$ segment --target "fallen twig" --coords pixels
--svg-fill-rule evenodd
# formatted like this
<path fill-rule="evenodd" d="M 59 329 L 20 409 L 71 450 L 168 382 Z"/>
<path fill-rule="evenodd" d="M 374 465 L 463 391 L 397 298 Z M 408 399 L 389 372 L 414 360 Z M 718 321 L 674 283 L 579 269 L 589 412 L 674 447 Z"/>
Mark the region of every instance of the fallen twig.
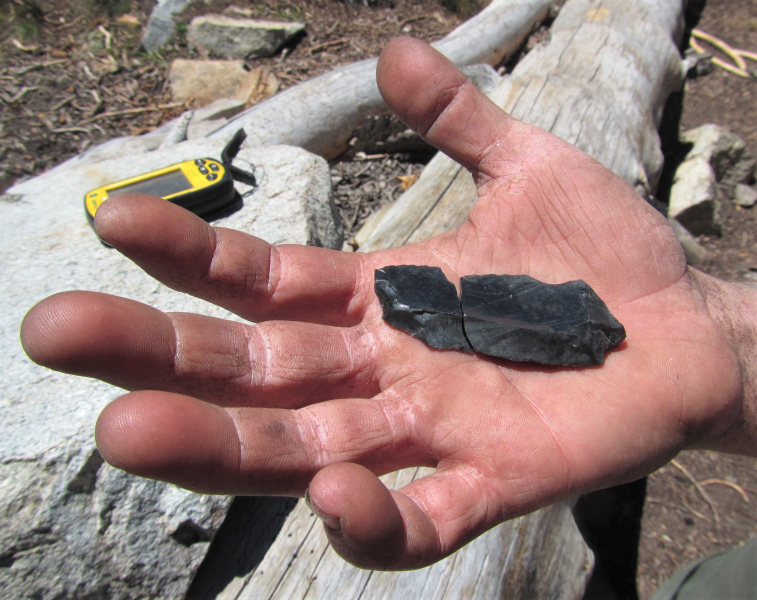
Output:
<path fill-rule="evenodd" d="M 38 87 L 22 87 L 22 89 L 9 99 L 7 103 L 12 104 L 20 101 L 27 92 L 33 91 L 38 89 Z"/>
<path fill-rule="evenodd" d="M 85 128 L 79 127 L 67 127 L 65 128 L 50 129 L 51 133 L 90 133 L 90 130 Z"/>
<path fill-rule="evenodd" d="M 51 112 L 54 112 L 73 102 L 77 97 L 78 96 L 74 95 L 63 100 L 51 108 Z"/>
<path fill-rule="evenodd" d="M 98 29 L 105 37 L 105 49 L 110 50 L 112 43 L 113 35 L 106 29 L 105 29 L 103 25 L 99 25 Z"/>
<path fill-rule="evenodd" d="M 91 80 L 93 81 L 97 81 L 97 77 L 93 74 L 89 67 L 86 63 L 82 62 L 80 65 L 82 70 L 87 77 Z"/>
<path fill-rule="evenodd" d="M 704 514 L 701 513 L 692 507 L 688 501 L 685 498 L 681 497 L 681 501 L 685 509 L 692 513 L 694 515 L 700 518 L 704 521 L 709 521 L 708 517 Z"/>
<path fill-rule="evenodd" d="M 72 26 L 78 22 L 82 17 L 83 19 L 83 15 L 80 15 L 76 17 L 76 18 L 69 22 L 61 25 L 58 27 L 58 31 Z"/>
<path fill-rule="evenodd" d="M 327 30 L 323 36 L 327 38 L 333 34 L 339 25 L 339 19 L 335 19 L 334 22 L 331 27 Z"/>
<path fill-rule="evenodd" d="M 686 468 L 674 459 L 670 462 L 683 473 L 691 482 L 695 487 L 701 496 L 709 506 L 713 513 L 714 518 L 717 524 L 720 525 L 720 519 L 716 508 L 712 500 L 699 483 Z"/>
<path fill-rule="evenodd" d="M 26 46 L 24 45 L 16 39 L 12 37 L 11 42 L 18 50 L 24 52 L 28 52 L 26 53 L 34 52 L 39 49 L 39 46 Z"/>
<path fill-rule="evenodd" d="M 656 504 L 678 511 L 682 513 L 690 513 L 703 519 L 703 520 L 707 520 L 707 517 L 695 510 L 687 503 L 683 506 L 668 502 L 652 498 L 647 498 L 646 502 L 650 504 Z"/>
<path fill-rule="evenodd" d="M 363 195 L 359 196 L 357 206 L 351 223 L 349 227 L 349 231 L 353 230 L 358 220 L 360 211 L 362 206 Z"/>
<path fill-rule="evenodd" d="M 402 29 L 406 25 L 412 22 L 421 20 L 425 19 L 429 19 L 436 20 L 439 24 L 444 25 L 446 24 L 439 14 L 429 14 L 427 15 L 423 15 L 411 17 L 406 19 L 399 23 L 399 28 Z"/>
<path fill-rule="evenodd" d="M 39 114 L 37 116 L 42 123 L 48 130 L 52 132 L 55 128 L 55 127 L 51 121 L 47 118 L 45 114 Z"/>
<path fill-rule="evenodd" d="M 82 125 L 106 118 L 125 116 L 149 112 L 154 112 L 173 109 L 185 106 L 185 103 L 175 103 L 173 104 L 162 105 L 155 107 L 147 107 L 128 109 L 103 113 L 100 114 L 81 121 L 78 125 Z"/>
<path fill-rule="evenodd" d="M 95 105 L 90 111 L 88 117 L 92 117 L 99 113 L 102 109 L 104 105 L 103 101 L 97 91 L 98 90 L 89 90 L 95 101 Z"/>
<path fill-rule="evenodd" d="M 20 76 L 33 71 L 51 66 L 68 62 L 68 59 L 57 59 L 59 60 L 50 61 L 42 63 L 33 64 L 13 72 L 13 75 Z"/>
<path fill-rule="evenodd" d="M 380 160 L 390 155 L 387 154 L 381 154 L 367 155 L 363 152 L 357 152 L 354 157 L 354 161 L 365 161 Z"/>
<path fill-rule="evenodd" d="M 348 44 L 350 40 L 347 38 L 343 38 L 338 40 L 327 42 L 322 43 L 317 45 L 310 48 L 308 52 L 311 55 L 317 52 L 319 52 L 327 48 L 337 46 Z"/>
<path fill-rule="evenodd" d="M 699 485 L 703 487 L 707 485 L 717 484 L 726 486 L 730 487 L 738 492 L 742 497 L 746 503 L 749 503 L 750 501 L 744 489 L 740 486 L 734 483 L 721 479 L 708 479 L 700 482 L 699 481 Z"/>

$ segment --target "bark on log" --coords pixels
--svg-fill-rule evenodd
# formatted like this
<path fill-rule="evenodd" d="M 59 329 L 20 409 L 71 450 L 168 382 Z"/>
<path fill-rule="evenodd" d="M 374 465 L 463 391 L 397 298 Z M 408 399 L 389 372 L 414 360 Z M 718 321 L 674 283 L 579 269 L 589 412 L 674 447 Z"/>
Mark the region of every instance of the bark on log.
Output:
<path fill-rule="evenodd" d="M 230 138 L 238 128 L 243 127 L 247 134 L 246 146 L 258 146 L 280 144 L 299 146 L 329 159 L 341 154 L 346 148 L 353 131 L 366 116 L 377 113 L 386 108 L 378 90 L 375 77 L 377 59 L 373 58 L 342 67 L 288 89 L 240 114 L 210 136 Z M 493 0 L 489 6 L 476 16 L 464 23 L 434 45 L 458 66 L 482 63 L 496 64 L 507 54 L 517 49 L 536 23 L 544 18 L 554 0 Z"/>
<path fill-rule="evenodd" d="M 682 0 L 600 0 L 568 0 L 551 29 L 551 42 L 530 52 L 491 95 L 493 100 L 516 118 L 548 130 L 584 150 L 625 179 L 627 183 L 644 194 L 655 189 L 664 164 L 657 131 L 665 103 L 671 92 L 680 88 L 684 76 L 678 47 L 684 28 Z M 354 239 L 361 252 L 411 243 L 457 227 L 463 222 L 477 197 L 470 174 L 446 156 L 439 154 L 428 165 L 416 184 L 387 209 L 369 220 Z"/>
<path fill-rule="evenodd" d="M 360 570 L 346 563 L 331 549 L 319 520 L 300 500 L 261 562 L 247 561 L 236 548 L 244 542 L 229 539 L 220 541 L 219 547 L 229 547 L 230 551 L 216 555 L 213 562 L 218 565 L 249 564 L 235 577 L 226 579 L 225 589 L 219 592 L 218 571 L 200 569 L 201 579 L 193 582 L 190 595 L 193 599 L 244 600 L 327 600 L 333 598 L 380 600 L 419 598 L 426 600 L 488 600 L 492 598 L 578 600 L 582 595 L 593 565 L 593 558 L 575 525 L 570 507 L 563 503 L 504 524 L 487 532 L 450 557 L 425 569 L 397 573 Z M 261 525 L 276 517 L 269 504 L 262 504 L 259 516 L 247 516 L 247 524 L 238 528 L 240 541 L 248 534 L 258 539 Z M 433 469 L 419 468 L 405 470 L 382 477 L 388 487 L 398 489 L 416 478 L 431 473 Z"/>

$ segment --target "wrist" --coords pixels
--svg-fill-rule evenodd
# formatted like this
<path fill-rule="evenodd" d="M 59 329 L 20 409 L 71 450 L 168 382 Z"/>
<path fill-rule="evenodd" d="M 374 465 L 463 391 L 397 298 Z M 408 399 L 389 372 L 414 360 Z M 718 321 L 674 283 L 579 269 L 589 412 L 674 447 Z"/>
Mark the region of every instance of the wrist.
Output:
<path fill-rule="evenodd" d="M 693 289 L 703 299 L 705 311 L 717 327 L 734 357 L 737 373 L 712 373 L 713 377 L 722 378 L 725 395 L 734 397 L 712 400 L 722 402 L 726 405 L 736 404 L 737 410 L 723 411 L 729 414 L 710 427 L 708 433 L 698 438 L 692 446 L 733 453 L 757 456 L 757 288 L 742 284 L 725 282 L 689 267 L 689 274 Z M 738 381 L 730 383 L 734 376 Z"/>

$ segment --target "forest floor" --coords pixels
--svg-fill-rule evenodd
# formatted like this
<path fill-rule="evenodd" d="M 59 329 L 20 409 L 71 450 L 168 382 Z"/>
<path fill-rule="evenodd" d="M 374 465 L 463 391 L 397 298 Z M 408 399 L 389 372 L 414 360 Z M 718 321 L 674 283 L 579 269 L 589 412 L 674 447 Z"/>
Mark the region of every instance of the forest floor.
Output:
<path fill-rule="evenodd" d="M 219 13 L 234 3 L 251 9 L 255 17 L 305 22 L 307 34 L 281 56 L 249 62 L 251 67 L 269 65 L 284 88 L 343 64 L 377 55 L 388 39 L 407 34 L 434 42 L 459 25 L 464 17 L 449 11 L 450 0 L 419 0 L 366 6 L 332 0 L 270 0 L 260 3 L 226 0 L 195 2 L 177 18 L 179 24 L 176 39 L 158 52 L 147 54 L 138 50 L 140 34 L 155 0 L 0 0 L 0 192 L 110 138 L 149 132 L 189 108 L 172 102 L 166 79 L 172 59 L 198 57 L 183 37 L 188 22 L 199 13 Z M 600 598 L 647 599 L 662 581 L 690 560 L 738 545 L 757 533 L 757 471 L 754 459 L 709 452 L 685 452 L 643 481 L 598 493 L 584 504 L 600 563 L 599 569 L 607 576 Z M 743 138 L 753 156 L 757 156 L 757 78 L 744 79 L 718 68 L 708 75 L 687 81 L 675 125 L 675 133 L 711 122 L 725 127 Z M 399 176 L 418 174 L 429 157 L 391 156 L 381 161 L 333 161 L 332 178 L 348 236 L 354 234 L 373 211 L 398 197 L 402 191 Z M 735 281 L 757 281 L 757 209 L 740 209 L 728 201 L 723 208 L 723 236 L 699 238 L 713 258 L 699 268 L 716 276 Z M 757 0 L 709 0 L 700 16 L 693 14 L 689 22 L 737 47 L 757 52 Z M 521 51 L 522 55 L 545 35 L 543 28 L 534 33 Z M 511 68 L 512 62 L 498 66 L 502 74 Z M 618 540 L 622 532 L 628 532 L 625 545 Z M 618 551 L 631 544 L 630 554 Z"/>

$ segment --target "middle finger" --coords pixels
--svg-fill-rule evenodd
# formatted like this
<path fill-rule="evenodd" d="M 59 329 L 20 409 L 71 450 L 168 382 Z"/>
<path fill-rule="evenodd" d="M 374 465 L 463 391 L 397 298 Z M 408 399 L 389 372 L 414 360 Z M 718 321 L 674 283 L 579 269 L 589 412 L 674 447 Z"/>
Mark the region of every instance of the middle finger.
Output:
<path fill-rule="evenodd" d="M 185 394 L 223 406 L 246 406 L 296 408 L 327 399 L 373 396 L 380 391 L 374 370 L 376 345 L 371 339 L 372 334 L 363 327 L 341 328 L 294 322 L 273 321 L 252 325 L 187 313 L 166 313 L 134 301 L 93 292 L 69 292 L 50 297 L 35 307 L 26 318 L 22 333 L 27 351 L 35 362 L 63 372 L 97 378 L 131 391 L 150 389 Z"/>

